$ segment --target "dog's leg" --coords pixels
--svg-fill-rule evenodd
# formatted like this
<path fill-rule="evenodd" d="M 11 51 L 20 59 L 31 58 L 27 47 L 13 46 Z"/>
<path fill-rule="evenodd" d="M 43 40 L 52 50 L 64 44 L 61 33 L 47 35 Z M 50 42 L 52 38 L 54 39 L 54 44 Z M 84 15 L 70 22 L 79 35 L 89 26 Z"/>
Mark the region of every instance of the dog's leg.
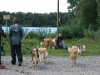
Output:
<path fill-rule="evenodd" d="M 38 68 L 38 66 L 34 66 L 34 69 L 37 70 Z"/>
<path fill-rule="evenodd" d="M 42 62 L 45 63 L 45 52 L 43 55 Z"/>
<path fill-rule="evenodd" d="M 39 59 L 40 62 L 42 62 L 41 56 Z"/>
<path fill-rule="evenodd" d="M 45 53 L 45 63 L 47 63 L 47 61 L 48 53 Z"/>
<path fill-rule="evenodd" d="M 32 64 L 32 59 L 30 62 L 30 67 L 31 69 L 33 62 Z"/>
<path fill-rule="evenodd" d="M 38 68 L 38 62 L 37 60 L 34 64 L 34 69 L 37 70 Z"/>
<path fill-rule="evenodd" d="M 72 68 L 74 65 L 74 58 L 72 58 Z"/>
<path fill-rule="evenodd" d="M 52 49 L 55 49 L 55 46 L 52 46 Z"/>
<path fill-rule="evenodd" d="M 76 59 L 73 59 L 72 62 L 72 67 L 76 65 Z"/>
<path fill-rule="evenodd" d="M 32 59 L 30 62 L 30 68 L 31 68 L 33 64 Z"/>
<path fill-rule="evenodd" d="M 76 66 L 76 59 L 74 59 L 74 66 Z"/>

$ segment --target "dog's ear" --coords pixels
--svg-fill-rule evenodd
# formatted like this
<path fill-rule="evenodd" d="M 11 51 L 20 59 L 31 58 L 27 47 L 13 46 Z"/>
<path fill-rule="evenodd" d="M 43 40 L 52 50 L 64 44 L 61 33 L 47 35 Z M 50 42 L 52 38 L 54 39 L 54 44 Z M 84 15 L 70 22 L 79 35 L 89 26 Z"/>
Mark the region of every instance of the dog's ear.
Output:
<path fill-rule="evenodd" d="M 38 51 L 39 51 L 37 47 L 36 52 L 38 58 L 39 56 Z"/>

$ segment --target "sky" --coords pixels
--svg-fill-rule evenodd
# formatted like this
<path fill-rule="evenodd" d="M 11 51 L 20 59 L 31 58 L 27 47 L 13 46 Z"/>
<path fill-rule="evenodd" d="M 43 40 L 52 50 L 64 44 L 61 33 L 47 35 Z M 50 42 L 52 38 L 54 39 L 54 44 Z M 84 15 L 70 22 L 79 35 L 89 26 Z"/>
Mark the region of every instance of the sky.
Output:
<path fill-rule="evenodd" d="M 28 13 L 26 12 L 39 13 L 44 13 L 57 12 L 57 2 L 58 0 L 1 0 L 0 3 L 0 11 L 13 12 L 21 12 Z M 69 5 L 67 2 L 67 0 L 59 0 L 59 8 L 59 12 L 68 12 L 67 8 Z"/>

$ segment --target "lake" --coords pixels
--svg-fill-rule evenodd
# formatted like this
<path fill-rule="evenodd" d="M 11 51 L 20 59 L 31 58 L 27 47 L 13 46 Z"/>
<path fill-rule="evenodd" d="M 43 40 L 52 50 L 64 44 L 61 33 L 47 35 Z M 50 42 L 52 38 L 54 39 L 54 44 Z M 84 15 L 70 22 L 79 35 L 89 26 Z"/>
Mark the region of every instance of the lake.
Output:
<path fill-rule="evenodd" d="M 26 34 L 31 31 L 36 32 L 44 32 L 42 33 L 46 32 L 47 34 L 50 33 L 55 33 L 57 31 L 57 27 L 22 27 L 25 34 Z M 9 27 L 2 27 L 2 28 L 4 31 L 5 32 L 9 31 Z"/>

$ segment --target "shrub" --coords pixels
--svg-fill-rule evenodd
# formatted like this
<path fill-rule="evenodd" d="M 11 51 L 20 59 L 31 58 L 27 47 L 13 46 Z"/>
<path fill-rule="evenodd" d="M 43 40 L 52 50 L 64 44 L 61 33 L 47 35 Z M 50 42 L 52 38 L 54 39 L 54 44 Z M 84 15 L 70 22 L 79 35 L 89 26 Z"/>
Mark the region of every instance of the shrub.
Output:
<path fill-rule="evenodd" d="M 90 39 L 94 39 L 95 33 L 94 31 L 88 29 L 84 29 L 84 33 L 85 37 Z"/>
<path fill-rule="evenodd" d="M 100 27 L 95 33 L 95 35 L 94 39 L 96 40 L 100 40 Z"/>
<path fill-rule="evenodd" d="M 83 30 L 82 26 L 77 24 L 76 25 L 72 25 L 71 28 L 72 34 L 74 38 L 80 38 L 84 37 Z"/>
<path fill-rule="evenodd" d="M 27 38 L 34 38 L 35 37 L 35 33 L 32 31 L 31 31 L 24 37 Z"/>
<path fill-rule="evenodd" d="M 64 39 L 68 39 L 66 38 L 71 39 L 73 37 L 72 32 L 70 26 L 64 26 L 59 29 L 59 33 L 63 33 L 62 34 L 64 38 Z"/>

